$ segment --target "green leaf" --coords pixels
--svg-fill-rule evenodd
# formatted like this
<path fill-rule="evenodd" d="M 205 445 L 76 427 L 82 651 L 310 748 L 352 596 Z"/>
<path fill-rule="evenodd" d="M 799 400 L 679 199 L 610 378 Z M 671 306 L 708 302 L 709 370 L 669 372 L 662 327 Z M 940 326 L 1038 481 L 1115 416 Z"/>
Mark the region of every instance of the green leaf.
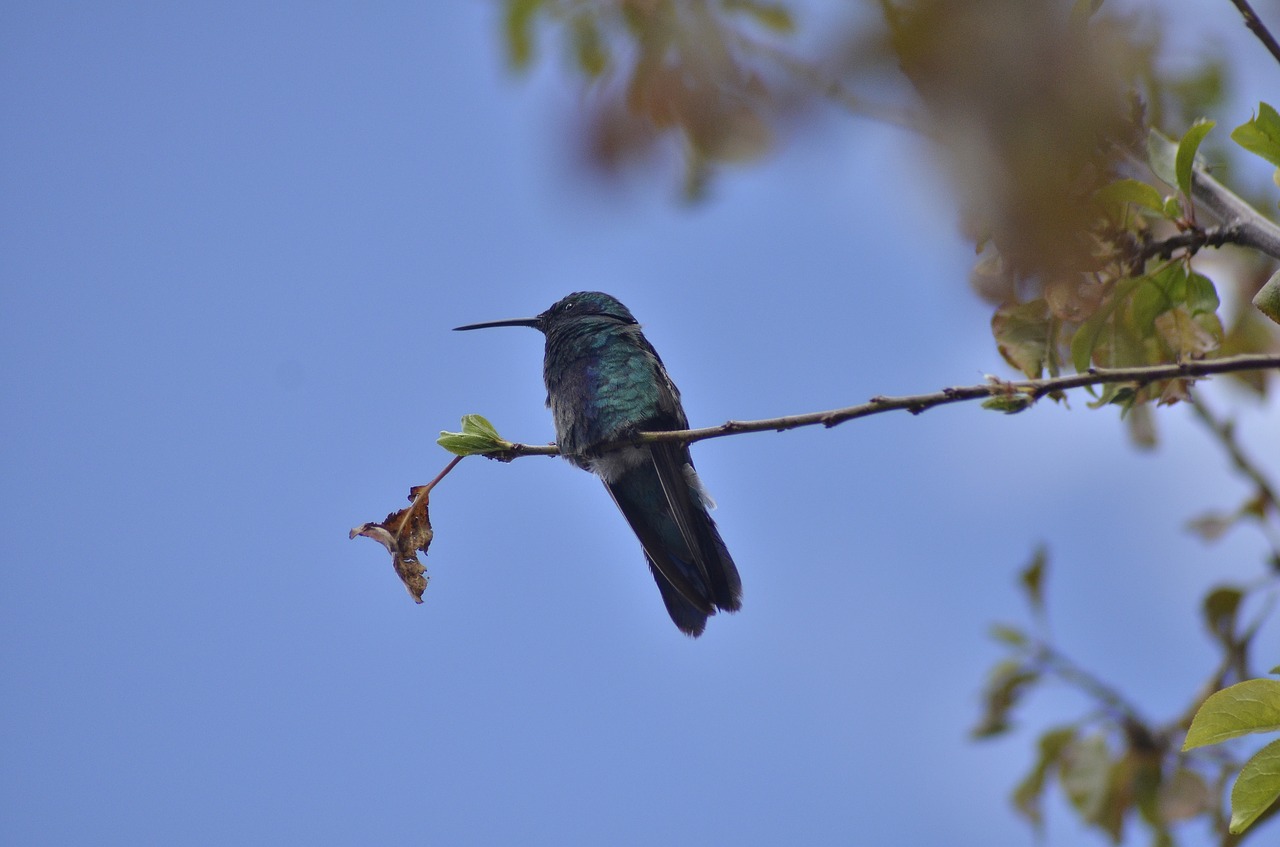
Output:
<path fill-rule="evenodd" d="M 1273 674 L 1280 674 L 1280 665 L 1278 665 L 1270 669 L 1268 673 Z"/>
<path fill-rule="evenodd" d="M 1249 733 L 1280 730 L 1280 680 L 1256 679 L 1245 681 L 1216 692 L 1207 698 L 1194 717 L 1183 746 L 1184 751 L 1238 737 Z"/>
<path fill-rule="evenodd" d="M 532 31 L 533 19 L 545 0 L 508 0 L 506 7 L 505 29 L 508 58 L 513 67 L 520 69 L 527 67 L 533 57 L 533 38 Z"/>
<path fill-rule="evenodd" d="M 1231 139 L 1247 150 L 1265 159 L 1274 165 L 1280 166 L 1280 116 L 1275 109 L 1265 102 L 1260 102 L 1257 115 L 1249 121 L 1235 128 L 1231 134 Z"/>
<path fill-rule="evenodd" d="M 1173 307 L 1184 299 L 1187 282 L 1186 270 L 1181 263 L 1172 263 L 1155 274 L 1136 278 L 1139 284 L 1135 288 L 1127 307 L 1130 324 L 1139 335 L 1148 336 L 1152 334 L 1156 318 Z"/>
<path fill-rule="evenodd" d="M 1232 815 L 1228 830 L 1235 835 L 1244 831 L 1280 797 L 1280 738 L 1265 746 L 1245 763 L 1231 793 Z"/>
<path fill-rule="evenodd" d="M 1234 643 L 1239 606 L 1243 598 L 1243 591 L 1234 587 L 1220 587 L 1208 593 L 1203 602 L 1202 609 L 1207 627 L 1217 640 L 1229 647 Z"/>
<path fill-rule="evenodd" d="M 1040 613 L 1044 612 L 1043 585 L 1044 578 L 1047 568 L 1047 548 L 1042 544 L 1037 547 L 1030 563 L 1019 573 L 1019 581 L 1027 595 L 1029 603 L 1035 612 Z"/>
<path fill-rule="evenodd" d="M 1110 796 L 1112 762 L 1105 738 L 1099 733 L 1085 739 L 1074 742 L 1062 752 L 1060 774 L 1061 784 L 1070 801 L 1082 818 L 1090 822 L 1098 821 L 1105 810 Z"/>
<path fill-rule="evenodd" d="M 1148 135 L 1148 161 L 1154 174 L 1169 185 L 1177 185 L 1175 159 L 1176 145 L 1153 128 Z"/>
<path fill-rule="evenodd" d="M 1149 184 L 1133 179 L 1121 179 L 1105 186 L 1094 195 L 1104 206 L 1121 208 L 1127 204 L 1138 205 L 1152 210 L 1160 214 L 1164 214 L 1164 201 L 1160 192 Z"/>
<path fill-rule="evenodd" d="M 795 27 L 794 21 L 789 10 L 780 4 L 761 2 L 757 0 L 722 0 L 722 5 L 726 10 L 742 12 L 752 17 L 763 26 L 776 32 L 788 34 L 794 31 Z"/>
<path fill-rule="evenodd" d="M 1193 123 L 1178 145 L 1175 161 L 1177 184 L 1185 196 L 1191 196 L 1192 174 L 1196 153 L 1205 136 L 1214 128 L 1216 122 L 1205 119 L 1200 119 Z"/>
<path fill-rule="evenodd" d="M 1001 624 L 993 624 L 989 631 L 990 636 L 995 640 L 1014 647 L 1020 647 L 1026 645 L 1029 640 L 1025 633 L 1015 627 Z"/>
<path fill-rule="evenodd" d="M 1214 283 L 1208 278 L 1198 273 L 1192 273 L 1187 276 L 1186 285 L 1185 303 L 1192 314 L 1211 313 L 1216 313 L 1220 303 Z"/>
<path fill-rule="evenodd" d="M 513 444 L 501 438 L 493 425 L 485 418 L 476 414 L 468 414 L 463 417 L 461 423 L 461 432 L 442 431 L 437 443 L 449 452 L 460 456 L 489 454 L 509 450 Z"/>
<path fill-rule="evenodd" d="M 609 61 L 608 51 L 597 26 L 594 13 L 583 13 L 574 17 L 572 24 L 572 36 L 573 50 L 578 66 L 588 77 L 595 78 L 600 76 L 607 68 Z"/>
<path fill-rule="evenodd" d="M 1261 312 L 1276 323 L 1280 325 L 1280 271 L 1276 271 L 1262 287 L 1252 300 L 1253 305 Z"/>
<path fill-rule="evenodd" d="M 476 414 L 467 414 L 461 420 L 463 434 L 485 437 L 495 441 L 502 441 L 495 427 L 483 416 Z"/>
<path fill-rule="evenodd" d="M 1006 414 L 1015 414 L 1025 410 L 1034 404 L 1034 398 L 1026 394 L 1020 393 L 995 395 L 982 402 L 982 408 L 1002 412 Z"/>
<path fill-rule="evenodd" d="M 1082 373 L 1088 370 L 1101 335 L 1107 327 L 1114 312 L 1121 304 L 1125 303 L 1145 277 L 1122 279 L 1113 289 L 1111 299 L 1101 307 L 1084 323 L 1078 328 L 1071 341 L 1072 362 L 1077 371 Z"/>
<path fill-rule="evenodd" d="M 978 724 L 970 731 L 973 738 L 989 738 L 1000 734 L 1010 729 L 1009 714 L 1027 688 L 1039 680 L 1039 673 L 1022 667 L 1020 663 L 1013 661 L 1002 661 L 993 668 L 983 693 L 985 711 Z"/>

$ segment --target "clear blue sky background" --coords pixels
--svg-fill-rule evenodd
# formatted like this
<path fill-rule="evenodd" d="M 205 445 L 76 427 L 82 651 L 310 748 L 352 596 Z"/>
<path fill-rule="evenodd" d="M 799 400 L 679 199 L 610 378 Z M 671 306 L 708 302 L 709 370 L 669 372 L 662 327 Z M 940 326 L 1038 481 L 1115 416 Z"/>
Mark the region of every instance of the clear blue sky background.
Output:
<path fill-rule="evenodd" d="M 436 494 L 426 604 L 414 606 L 374 543 L 346 538 L 349 526 L 382 517 L 448 461 L 433 439 L 466 412 L 483 412 L 510 438 L 543 442 L 553 437 L 540 379 L 541 337 L 528 329 L 454 335 L 458 323 L 534 314 L 570 290 L 602 288 L 628 303 L 667 362 L 696 425 L 820 409 L 1006 374 L 965 280 L 973 255 L 957 234 L 952 202 L 917 142 L 891 129 L 832 115 L 819 132 L 790 141 L 762 166 L 725 175 L 704 206 L 682 208 L 661 176 L 606 192 L 574 172 L 567 149 L 575 98 L 555 54 L 523 81 L 506 74 L 491 3 L 99 4 L 7 2 L 0 11 L 0 430 L 4 532 L 0 537 L 0 842 L 27 845 L 122 844 L 862 844 L 1015 845 L 1033 841 L 1005 799 L 1031 758 L 1031 729 L 1077 716 L 1081 702 L 1058 690 L 1034 698 L 1022 733 L 991 744 L 970 743 L 981 681 L 1000 651 L 984 635 L 989 622 L 1023 617 L 1012 577 L 1041 540 L 1052 550 L 1051 614 L 1062 645 L 1161 719 L 1177 712 L 1214 657 L 1189 619 L 1208 584 L 1259 574 L 1263 543 L 1246 530 L 1206 548 L 1181 529 L 1193 513 L 1236 504 L 1246 491 L 1183 408 L 1161 413 L 1162 450 L 1134 452 L 1112 413 L 1046 406 L 1013 418 L 962 407 L 858 421 L 834 430 L 743 436 L 700 445 L 695 451 L 745 582 L 745 609 L 691 642 L 671 626 L 633 538 L 597 481 L 558 460 L 465 461 Z M 1249 84 L 1232 126 L 1280 77 L 1224 3 L 1188 3 L 1178 39 L 1224 33 Z M 1276 401 L 1244 414 L 1241 433 L 1276 475 Z M 1057 803 L 1049 805 L 1051 844 L 1099 844 Z"/>

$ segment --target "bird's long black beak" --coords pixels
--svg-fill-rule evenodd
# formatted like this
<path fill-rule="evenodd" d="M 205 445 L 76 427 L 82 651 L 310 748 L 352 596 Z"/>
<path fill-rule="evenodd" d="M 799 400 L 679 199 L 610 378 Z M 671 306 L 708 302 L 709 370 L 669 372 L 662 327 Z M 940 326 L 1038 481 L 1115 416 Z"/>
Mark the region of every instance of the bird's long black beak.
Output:
<path fill-rule="evenodd" d="M 455 327 L 454 331 L 463 331 L 496 327 L 507 327 L 511 326 L 526 327 L 541 329 L 542 325 L 542 319 L 540 317 L 513 319 L 479 323 Z"/>

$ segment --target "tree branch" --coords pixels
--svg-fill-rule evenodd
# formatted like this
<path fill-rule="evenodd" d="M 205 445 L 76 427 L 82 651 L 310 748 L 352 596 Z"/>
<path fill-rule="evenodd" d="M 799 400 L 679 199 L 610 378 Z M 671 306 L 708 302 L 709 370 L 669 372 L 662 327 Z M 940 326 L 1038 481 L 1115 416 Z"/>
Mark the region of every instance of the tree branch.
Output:
<path fill-rule="evenodd" d="M 760 56 L 772 62 L 786 73 L 810 86 L 820 94 L 838 104 L 847 112 L 918 133 L 929 138 L 930 134 L 921 118 L 906 108 L 872 101 L 857 95 L 836 78 L 824 74 L 811 63 L 787 52 L 776 46 L 739 33 L 734 36 L 737 44 L 744 50 Z"/>
<path fill-rule="evenodd" d="M 1232 231 L 1231 243 L 1255 249 L 1280 260 L 1280 227 L 1264 216 L 1224 185 L 1216 180 L 1203 165 L 1197 162 L 1193 167 L 1192 196 L 1199 207 L 1206 209 L 1218 219 L 1225 230 Z M 1171 161 L 1178 146 L 1173 141 L 1153 130 L 1151 142 L 1165 145 Z M 1140 154 L 1130 150 L 1128 157 L 1130 165 L 1150 173 L 1150 166 Z"/>
<path fill-rule="evenodd" d="M 1188 361 L 1172 364 L 1126 368 L 1093 368 L 1086 372 L 1060 377 L 1009 382 L 991 377 L 985 384 L 946 388 L 934 393 L 896 397 L 877 396 L 862 404 L 839 409 L 750 421 L 730 421 L 717 426 L 686 430 L 637 433 L 630 439 L 600 446 L 601 451 L 632 445 L 675 442 L 688 444 L 703 440 L 751 432 L 782 431 L 808 426 L 820 425 L 829 428 L 853 419 L 899 410 L 917 414 L 938 406 L 976 399 L 1007 398 L 1015 408 L 1020 402 L 1028 406 L 1046 395 L 1091 385 L 1129 383 L 1139 387 L 1169 379 L 1195 378 L 1216 374 L 1254 370 L 1280 370 L 1280 353 L 1243 355 L 1217 359 Z M 530 455 L 559 456 L 557 445 L 537 445 L 513 443 L 509 449 L 484 455 L 504 461 Z"/>
<path fill-rule="evenodd" d="M 1231 0 L 1243 17 L 1246 25 L 1264 45 L 1276 60 L 1280 62 L 1280 45 L 1259 18 L 1247 0 Z"/>
<path fill-rule="evenodd" d="M 1048 643 L 1037 641 L 1032 659 L 1044 671 L 1052 674 L 1062 681 L 1073 686 L 1096 701 L 1100 705 L 1111 712 L 1125 728 L 1142 728 L 1148 736 L 1154 734 L 1149 728 L 1150 724 L 1128 700 L 1115 688 L 1083 668 Z"/>
<path fill-rule="evenodd" d="M 1217 248 L 1229 243 L 1239 243 L 1241 238 L 1240 230 L 1237 225 L 1208 228 L 1195 227 L 1167 238 L 1156 241 L 1143 241 L 1138 249 L 1137 264 L 1140 266 L 1150 259 L 1157 258 L 1165 260 L 1171 259 L 1176 250 L 1186 249 L 1188 256 L 1192 256 L 1205 247 Z"/>

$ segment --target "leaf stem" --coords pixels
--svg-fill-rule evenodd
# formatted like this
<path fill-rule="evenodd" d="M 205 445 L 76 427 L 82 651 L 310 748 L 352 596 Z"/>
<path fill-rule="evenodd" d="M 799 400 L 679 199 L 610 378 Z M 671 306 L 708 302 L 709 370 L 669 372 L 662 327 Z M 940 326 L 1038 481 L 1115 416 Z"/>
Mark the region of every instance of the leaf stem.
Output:
<path fill-rule="evenodd" d="M 430 492 L 465 456 L 455 456 L 434 479 L 422 486 L 415 486 L 411 491 L 413 498 L 410 508 L 405 509 L 395 532 L 396 539 L 400 537 L 411 520 L 417 508 L 422 501 L 429 499 Z"/>
<path fill-rule="evenodd" d="M 437 476 L 424 486 L 420 487 L 420 494 L 426 494 L 436 485 L 465 457 L 460 455 L 454 457 Z"/>

